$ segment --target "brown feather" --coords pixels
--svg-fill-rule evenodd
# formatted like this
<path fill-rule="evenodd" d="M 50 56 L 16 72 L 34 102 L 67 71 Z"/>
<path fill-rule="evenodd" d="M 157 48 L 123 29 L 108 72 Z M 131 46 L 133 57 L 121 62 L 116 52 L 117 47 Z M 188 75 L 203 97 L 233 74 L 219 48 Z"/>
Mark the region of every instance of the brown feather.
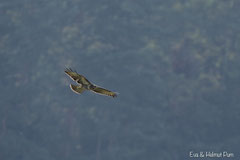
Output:
<path fill-rule="evenodd" d="M 73 71 L 70 67 L 68 70 L 68 67 L 65 71 L 66 74 L 73 80 L 80 84 L 84 84 L 88 85 L 92 83 L 91 82 L 87 80 L 84 76 L 79 74 L 75 71 Z"/>
<path fill-rule="evenodd" d="M 75 81 L 79 84 L 80 84 L 79 86 L 73 85 L 71 83 L 70 87 L 74 92 L 80 94 L 78 93 L 82 93 L 85 90 L 90 90 L 96 93 L 109 96 L 116 97 L 117 97 L 117 93 L 113 92 L 103 88 L 96 86 L 89 81 L 83 76 L 79 74 L 75 71 L 74 71 L 70 68 L 66 68 L 65 72 L 71 79 Z"/>
<path fill-rule="evenodd" d="M 117 93 L 110 91 L 106 89 L 99 87 L 94 88 L 92 91 L 95 91 L 93 92 L 97 93 L 109 96 L 116 97 L 117 97 Z"/>
<path fill-rule="evenodd" d="M 72 91 L 78 94 L 82 93 L 85 89 L 83 87 L 70 84 L 70 89 L 71 87 Z"/>

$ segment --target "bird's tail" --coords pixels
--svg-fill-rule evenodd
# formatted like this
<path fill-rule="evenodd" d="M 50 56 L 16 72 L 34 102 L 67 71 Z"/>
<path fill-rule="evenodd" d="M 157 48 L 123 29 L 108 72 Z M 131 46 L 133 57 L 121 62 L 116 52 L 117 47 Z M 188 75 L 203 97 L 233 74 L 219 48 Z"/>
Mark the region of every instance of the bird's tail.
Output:
<path fill-rule="evenodd" d="M 72 91 L 78 94 L 80 94 L 85 90 L 82 86 L 78 86 L 70 84 L 70 89 L 71 87 Z"/>

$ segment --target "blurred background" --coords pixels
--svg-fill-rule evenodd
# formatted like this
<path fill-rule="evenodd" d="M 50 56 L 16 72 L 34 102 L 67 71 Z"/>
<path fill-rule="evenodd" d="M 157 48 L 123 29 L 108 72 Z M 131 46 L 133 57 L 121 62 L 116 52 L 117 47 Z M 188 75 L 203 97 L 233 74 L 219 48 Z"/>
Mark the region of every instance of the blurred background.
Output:
<path fill-rule="evenodd" d="M 139 0 L 135 1 L 125 0 L 20 0 L 0 0 L 0 74 L 0 160 L 183 160 L 190 159 L 189 152 L 211 151 L 216 152 L 226 151 L 234 154 L 236 159 L 240 157 L 239 151 L 240 145 L 240 53 L 240 0 Z M 116 99 L 88 92 L 78 95 L 70 91 L 69 84 L 74 82 L 64 74 L 65 67 L 70 67 L 85 76 L 92 82 L 120 94 Z"/>

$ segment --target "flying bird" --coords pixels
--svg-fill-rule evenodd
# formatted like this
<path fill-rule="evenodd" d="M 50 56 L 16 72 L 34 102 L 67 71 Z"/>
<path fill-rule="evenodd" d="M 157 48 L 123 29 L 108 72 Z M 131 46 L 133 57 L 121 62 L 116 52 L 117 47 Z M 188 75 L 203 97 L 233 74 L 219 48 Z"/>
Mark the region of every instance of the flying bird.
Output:
<path fill-rule="evenodd" d="M 117 97 L 117 93 L 113 92 L 108 90 L 95 85 L 96 84 L 93 84 L 89 81 L 82 75 L 78 74 L 75 70 L 74 72 L 71 68 L 66 68 L 65 72 L 70 78 L 78 83 L 78 85 L 76 85 L 70 84 L 70 89 L 71 87 L 72 91 L 78 94 L 80 94 L 84 92 L 85 90 L 89 90 L 96 93 L 103 95 L 111 96 L 113 97 Z"/>

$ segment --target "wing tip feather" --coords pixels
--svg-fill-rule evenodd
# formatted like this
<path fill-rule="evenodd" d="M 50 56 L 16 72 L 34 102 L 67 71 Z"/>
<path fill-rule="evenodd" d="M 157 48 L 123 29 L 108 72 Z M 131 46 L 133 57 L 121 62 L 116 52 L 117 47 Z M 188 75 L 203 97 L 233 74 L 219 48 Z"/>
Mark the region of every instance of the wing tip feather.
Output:
<path fill-rule="evenodd" d="M 113 96 L 111 97 L 115 98 L 119 96 L 119 93 L 118 92 L 114 92 Z"/>

